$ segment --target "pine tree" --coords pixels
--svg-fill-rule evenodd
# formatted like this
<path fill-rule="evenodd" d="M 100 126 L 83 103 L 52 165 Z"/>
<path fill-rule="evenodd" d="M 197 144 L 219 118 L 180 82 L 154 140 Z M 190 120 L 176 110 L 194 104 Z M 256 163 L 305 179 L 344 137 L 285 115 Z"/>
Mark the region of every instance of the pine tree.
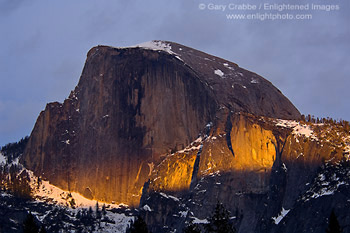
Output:
<path fill-rule="evenodd" d="M 311 122 L 311 115 L 309 113 L 307 117 L 307 122 Z"/>
<path fill-rule="evenodd" d="M 91 205 L 88 210 L 88 217 L 91 218 L 93 217 L 93 211 Z"/>
<path fill-rule="evenodd" d="M 32 194 L 31 188 L 29 184 L 30 179 L 28 174 L 25 170 L 20 173 L 19 174 L 20 168 L 16 165 L 11 165 L 9 172 L 9 176 L 8 187 L 10 191 L 14 194 L 14 196 L 25 199 L 30 199 L 31 197 L 31 192 Z"/>
<path fill-rule="evenodd" d="M 184 233 L 201 233 L 201 232 L 198 226 L 191 221 L 183 230 Z"/>
<path fill-rule="evenodd" d="M 39 233 L 47 233 L 47 232 L 44 226 L 41 226 Z"/>
<path fill-rule="evenodd" d="M 149 233 L 147 226 L 147 225 L 141 216 L 138 216 L 136 220 L 134 221 L 136 222 L 131 222 L 130 227 L 127 231 L 127 233 Z"/>
<path fill-rule="evenodd" d="M 106 214 L 106 208 L 105 204 L 103 204 L 102 208 L 102 212 L 103 218 Z"/>
<path fill-rule="evenodd" d="M 4 146 L 0 148 L 0 150 L 5 157 L 7 157 L 8 162 L 9 164 L 13 162 L 12 161 L 20 156 L 24 151 L 24 150 L 29 138 L 27 135 L 26 137 L 21 139 L 20 141 L 12 143 L 9 143 Z"/>
<path fill-rule="evenodd" d="M 79 210 L 76 215 L 76 218 L 80 220 L 81 220 L 81 211 Z"/>
<path fill-rule="evenodd" d="M 36 222 L 35 223 L 35 219 L 34 216 L 30 213 L 29 213 L 23 223 L 23 233 L 38 233 L 39 229 L 39 228 Z"/>
<path fill-rule="evenodd" d="M 229 213 L 225 208 L 222 203 L 218 202 L 214 211 L 213 216 L 212 216 L 208 219 L 209 223 L 205 226 L 206 230 L 206 232 L 211 233 L 235 233 L 236 231 L 234 227 L 232 225 L 229 220 Z"/>
<path fill-rule="evenodd" d="M 96 219 L 101 219 L 102 216 L 101 211 L 100 211 L 98 202 L 96 202 L 95 210 L 96 214 Z"/>
<path fill-rule="evenodd" d="M 342 230 L 340 226 L 336 216 L 334 212 L 334 210 L 332 210 L 329 220 L 329 224 L 327 230 L 326 228 L 326 233 L 341 233 L 342 231 Z"/>
<path fill-rule="evenodd" d="M 344 129 L 347 133 L 348 132 L 350 131 L 350 126 L 348 121 L 344 121 Z"/>

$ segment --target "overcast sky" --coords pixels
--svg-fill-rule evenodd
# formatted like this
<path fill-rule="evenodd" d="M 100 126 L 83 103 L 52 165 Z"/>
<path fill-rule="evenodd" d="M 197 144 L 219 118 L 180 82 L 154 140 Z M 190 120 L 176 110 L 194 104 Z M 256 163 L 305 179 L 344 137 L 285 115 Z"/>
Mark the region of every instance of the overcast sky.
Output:
<path fill-rule="evenodd" d="M 30 133 L 40 112 L 45 108 L 46 103 L 54 101 L 63 101 L 78 82 L 86 58 L 86 54 L 91 47 L 101 44 L 116 46 L 126 46 L 156 39 L 174 41 L 232 61 L 243 67 L 259 74 L 269 80 L 287 96 L 302 113 L 323 117 L 350 120 L 350 58 L 350 9 L 348 0 L 186 0 L 136 0 L 132 1 L 118 0 L 77 0 L 73 1 L 63 0 L 0 0 L 0 146 L 10 142 L 16 141 Z M 298 18 L 297 14 L 312 14 L 312 20 L 252 20 L 246 19 L 237 20 L 227 19 L 227 14 L 248 14 L 288 14 Z M 309 10 L 268 11 L 264 9 L 264 4 L 309 4 Z M 311 10 L 311 3 L 324 5 L 331 4 L 338 5 L 339 9 L 329 11 Z M 256 5 L 258 9 L 249 11 L 233 10 L 234 5 L 243 3 Z M 226 5 L 226 10 L 212 10 L 210 3 Z"/>

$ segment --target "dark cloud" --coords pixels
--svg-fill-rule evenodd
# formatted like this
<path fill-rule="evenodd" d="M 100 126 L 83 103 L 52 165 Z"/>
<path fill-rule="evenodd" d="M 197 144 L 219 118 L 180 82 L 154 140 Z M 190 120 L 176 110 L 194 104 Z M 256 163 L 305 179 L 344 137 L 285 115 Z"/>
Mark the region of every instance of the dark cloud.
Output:
<path fill-rule="evenodd" d="M 184 44 L 227 59 L 237 63 L 241 66 L 262 75 L 274 84 L 304 113 L 309 113 L 319 116 L 328 116 L 350 120 L 350 110 L 348 102 L 350 98 L 349 60 L 350 16 L 350 2 L 343 0 L 313 0 L 318 4 L 340 4 L 341 10 L 332 12 L 313 11 L 313 20 L 307 21 L 287 20 L 227 20 L 225 12 L 201 10 L 197 7 L 201 3 L 207 4 L 211 2 L 220 4 L 237 3 L 236 1 L 224 0 L 140 1 L 78 0 L 46 1 L 0 0 L 0 27 L 1 31 L 0 44 L 1 55 L 0 60 L 0 145 L 20 138 L 29 134 L 39 113 L 48 101 L 63 101 L 77 83 L 85 61 L 87 51 L 92 47 L 101 44 L 116 46 L 127 46 L 154 39 L 168 40 Z M 270 3 L 312 4 L 310 0 L 271 0 Z M 241 3 L 260 4 L 259 0 L 248 0 Z"/>

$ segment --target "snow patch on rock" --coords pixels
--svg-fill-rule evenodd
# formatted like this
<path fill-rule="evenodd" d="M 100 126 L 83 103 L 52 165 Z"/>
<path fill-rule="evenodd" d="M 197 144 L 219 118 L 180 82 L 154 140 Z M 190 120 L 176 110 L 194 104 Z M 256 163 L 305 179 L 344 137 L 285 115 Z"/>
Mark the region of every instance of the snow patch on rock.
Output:
<path fill-rule="evenodd" d="M 305 196 L 301 199 L 306 202 L 312 199 L 316 199 L 320 197 L 325 196 L 332 195 L 336 193 L 341 185 L 347 185 L 347 183 L 345 180 L 341 180 L 338 176 L 339 174 L 320 173 L 316 178 L 313 186 L 307 191 Z M 344 173 L 343 170 L 340 174 Z"/>
<path fill-rule="evenodd" d="M 178 153 L 182 153 L 189 152 L 195 150 L 199 150 L 201 145 L 196 146 L 188 147 L 182 150 L 176 152 Z"/>
<path fill-rule="evenodd" d="M 182 217 L 186 217 L 188 213 L 188 211 L 179 211 L 180 216 Z"/>
<path fill-rule="evenodd" d="M 277 226 L 279 224 L 284 217 L 288 214 L 290 210 L 285 210 L 282 206 L 282 209 L 280 213 L 277 217 L 272 217 L 272 220 L 274 220 L 274 222 Z"/>
<path fill-rule="evenodd" d="M 221 77 L 222 79 L 224 76 L 224 75 L 223 71 L 219 70 L 221 69 L 217 69 L 214 71 L 214 75 L 215 74 Z"/>
<path fill-rule="evenodd" d="M 35 176 L 32 171 L 25 169 L 29 175 L 31 181 L 30 185 L 33 191 L 33 195 L 35 199 L 42 200 L 53 203 L 63 206 L 78 208 L 87 208 L 96 206 L 97 200 L 88 199 L 79 194 L 79 193 L 63 190 L 49 183 L 49 181 L 40 180 L 38 183 L 38 177 Z M 120 204 L 115 204 L 99 202 L 100 205 L 104 205 L 103 204 L 111 206 L 113 208 L 118 208 L 121 206 L 128 206 L 122 203 Z"/>
<path fill-rule="evenodd" d="M 173 199 L 173 200 L 178 202 L 179 201 L 180 201 L 178 198 L 170 195 L 168 195 L 164 193 L 160 192 L 159 194 L 164 197 L 168 199 L 171 198 L 169 199 Z"/>
<path fill-rule="evenodd" d="M 177 151 L 176 153 L 183 153 L 190 152 L 195 150 L 199 150 L 201 146 L 200 142 L 201 143 L 202 143 L 204 139 L 201 135 L 200 137 L 199 137 L 188 146 L 182 150 Z M 210 127 L 209 123 L 206 127 Z"/>
<path fill-rule="evenodd" d="M 164 51 L 170 54 L 177 55 L 179 55 L 174 52 L 173 52 L 170 44 L 163 41 L 156 40 L 150 41 L 138 44 L 134 46 L 130 46 L 129 48 L 133 48 L 137 47 L 151 50 L 160 51 Z"/>
<path fill-rule="evenodd" d="M 299 122 L 292 120 L 288 120 L 278 119 L 274 121 L 276 125 L 277 126 L 294 129 L 293 130 L 292 134 L 299 136 L 304 136 L 311 139 L 318 140 L 310 126 L 306 124 L 303 124 Z"/>
<path fill-rule="evenodd" d="M 5 165 L 7 162 L 7 160 L 5 156 L 0 152 L 0 165 Z"/>
<path fill-rule="evenodd" d="M 194 217 L 190 217 L 193 218 L 193 223 L 196 224 L 207 224 L 210 222 L 206 219 L 201 219 Z"/>
<path fill-rule="evenodd" d="M 131 221 L 134 221 L 134 217 L 132 216 L 127 216 L 124 214 L 113 213 L 109 211 L 107 211 L 107 217 L 115 222 L 114 223 L 114 224 L 103 222 L 101 222 L 101 229 L 96 230 L 98 231 L 93 231 L 95 232 L 118 233 L 122 233 L 126 232 L 127 227 L 129 227 Z"/>
<path fill-rule="evenodd" d="M 143 206 L 143 208 L 145 211 L 149 211 L 150 213 L 152 210 L 147 204 Z"/>

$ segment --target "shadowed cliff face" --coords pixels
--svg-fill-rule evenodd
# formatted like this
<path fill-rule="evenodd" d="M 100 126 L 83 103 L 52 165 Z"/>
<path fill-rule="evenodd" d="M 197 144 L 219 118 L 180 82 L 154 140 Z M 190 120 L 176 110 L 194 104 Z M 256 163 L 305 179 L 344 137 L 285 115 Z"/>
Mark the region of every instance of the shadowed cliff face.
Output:
<path fill-rule="evenodd" d="M 21 161 L 28 168 L 61 188 L 79 192 L 88 197 L 98 200 L 137 205 L 140 199 L 144 182 L 147 181 L 154 167 L 162 161 L 167 153 L 182 150 L 197 138 L 209 122 L 213 122 L 213 126 L 219 132 L 217 141 L 223 145 L 224 159 L 213 156 L 211 144 L 204 145 L 202 149 L 202 159 L 197 161 L 199 148 L 185 154 L 177 153 L 180 157 L 173 161 L 164 160 L 161 164 L 167 164 L 169 170 L 176 169 L 174 176 L 163 178 L 169 180 L 159 189 L 179 190 L 188 188 L 195 175 L 208 173 L 209 163 L 214 165 L 210 169 L 225 167 L 247 171 L 258 171 L 263 173 L 270 168 L 274 161 L 274 140 L 270 131 L 262 131 L 256 126 L 249 127 L 241 120 L 230 120 L 231 113 L 242 111 L 265 116 L 289 119 L 299 118 L 299 111 L 273 85 L 261 77 L 225 60 L 170 42 L 153 42 L 162 44 L 161 49 L 151 49 L 146 47 L 118 48 L 99 46 L 90 50 L 78 86 L 63 103 L 50 103 L 38 118 Z M 246 134 L 252 139 L 241 147 L 242 139 Z M 252 157 L 243 157 L 248 153 L 252 153 Z M 173 49 L 169 52 L 163 44 Z M 232 157 L 237 157 L 240 162 L 236 162 Z M 228 114 L 222 114 L 223 109 Z"/>
<path fill-rule="evenodd" d="M 296 119 L 300 118 L 300 113 L 286 97 L 274 86 L 267 80 L 257 74 L 242 68 L 234 63 L 176 43 L 171 42 L 167 42 L 171 47 L 172 51 L 178 55 L 192 70 L 196 72 L 203 82 L 211 88 L 220 106 L 224 106 L 235 112 L 247 112 L 259 116 L 264 116 L 288 119 Z"/>

